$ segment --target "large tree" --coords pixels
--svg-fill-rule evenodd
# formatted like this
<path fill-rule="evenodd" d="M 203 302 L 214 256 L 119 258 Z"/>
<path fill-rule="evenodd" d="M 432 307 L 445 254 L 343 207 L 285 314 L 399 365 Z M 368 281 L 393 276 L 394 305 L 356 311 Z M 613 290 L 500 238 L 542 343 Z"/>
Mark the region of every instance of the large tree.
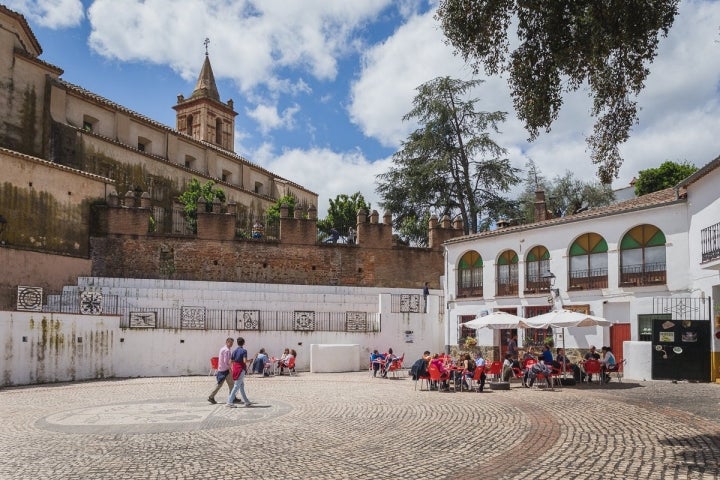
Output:
<path fill-rule="evenodd" d="M 402 232 L 408 229 L 408 222 L 425 222 L 430 214 L 455 216 L 459 214 L 464 222 L 466 233 L 476 233 L 482 224 L 483 218 L 490 214 L 491 207 L 510 186 L 518 182 L 516 170 L 504 156 L 507 152 L 492 140 L 490 134 L 498 132 L 498 124 L 506 118 L 505 112 L 484 112 L 475 110 L 478 99 L 465 99 L 466 94 L 481 84 L 480 80 L 464 81 L 447 77 L 438 77 L 418 87 L 412 109 L 402 120 L 416 120 L 420 127 L 412 132 L 393 157 L 394 164 L 388 172 L 378 176 L 378 192 L 382 198 L 381 205 L 395 214 L 394 226 Z"/>
<path fill-rule="evenodd" d="M 694 173 L 698 168 L 686 161 L 682 162 L 665 161 L 659 167 L 646 169 L 640 171 L 634 185 L 636 195 L 640 196 L 674 186 L 687 177 Z"/>
<path fill-rule="evenodd" d="M 609 183 L 618 175 L 622 160 L 617 147 L 628 139 L 631 126 L 637 122 L 637 107 L 635 99 L 640 92 L 649 73 L 648 65 L 656 55 L 659 38 L 666 35 L 676 16 L 679 0 L 558 0 L 529 2 L 521 0 L 441 0 L 437 14 L 448 42 L 477 71 L 483 68 L 490 75 L 507 72 L 516 111 L 529 133 L 531 142 L 537 137 L 540 129 L 549 130 L 563 103 L 563 94 L 586 86 L 593 100 L 591 115 L 597 117 L 593 133 L 587 139 L 593 163 L 598 164 L 598 175 L 602 183 Z M 517 26 L 518 46 L 511 53 L 508 33 L 512 24 Z"/>
<path fill-rule="evenodd" d="M 329 206 L 327 216 L 318 222 L 318 229 L 325 234 L 329 234 L 331 229 L 335 228 L 343 235 L 347 235 L 350 227 L 355 228 L 357 221 L 357 213 L 361 208 L 369 215 L 371 205 L 365 201 L 364 196 L 358 191 L 351 195 L 341 194 L 336 196 L 335 200 L 329 198 Z"/>

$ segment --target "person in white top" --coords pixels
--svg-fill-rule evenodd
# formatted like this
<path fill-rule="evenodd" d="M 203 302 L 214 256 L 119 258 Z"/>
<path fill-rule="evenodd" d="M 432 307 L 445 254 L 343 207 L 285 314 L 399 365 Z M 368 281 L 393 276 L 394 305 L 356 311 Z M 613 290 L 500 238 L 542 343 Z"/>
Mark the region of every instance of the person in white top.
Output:
<path fill-rule="evenodd" d="M 234 342 L 233 338 L 227 338 L 224 346 L 219 350 L 216 378 L 217 383 L 211 392 L 208 398 L 209 403 L 216 404 L 215 396 L 221 388 L 223 383 L 227 384 L 230 392 L 232 389 L 234 384 L 230 374 L 230 364 L 231 348 Z"/>
<path fill-rule="evenodd" d="M 600 362 L 602 366 L 603 376 L 604 383 L 608 383 L 610 380 L 610 375 L 606 372 L 615 370 L 616 360 L 613 353 L 611 347 L 604 346 L 600 349 L 603 353 L 603 357 Z"/>

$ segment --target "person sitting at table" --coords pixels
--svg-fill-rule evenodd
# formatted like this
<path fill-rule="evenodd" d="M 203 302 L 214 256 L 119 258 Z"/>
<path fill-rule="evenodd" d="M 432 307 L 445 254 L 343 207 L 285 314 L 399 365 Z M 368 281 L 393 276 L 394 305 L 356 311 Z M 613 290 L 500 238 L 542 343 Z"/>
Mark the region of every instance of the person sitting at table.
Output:
<path fill-rule="evenodd" d="M 585 361 L 590 360 L 600 360 L 600 355 L 596 351 L 596 347 L 593 345 L 591 345 L 588 353 L 585 354 L 584 359 Z M 592 382 L 592 374 L 588 375 L 583 370 L 581 377 L 581 381 L 585 381 L 587 376 L 587 382 L 590 383 Z"/>
<path fill-rule="evenodd" d="M 283 375 L 283 372 L 285 368 L 289 368 L 291 360 L 294 360 L 296 357 L 296 352 L 294 349 L 290 349 L 289 354 L 288 352 L 287 356 L 284 354 L 285 359 L 280 361 L 279 365 L 280 369 L 279 375 Z"/>
<path fill-rule="evenodd" d="M 449 391 L 448 380 L 450 375 L 446 368 L 445 368 L 443 359 L 441 359 L 438 353 L 435 353 L 430 361 L 430 365 L 434 365 L 438 370 L 440 374 L 441 385 L 436 385 L 435 388 L 439 388 L 445 391 Z"/>
<path fill-rule="evenodd" d="M 573 377 L 576 382 L 580 381 L 581 375 L 581 371 L 579 366 L 571 363 L 565 354 L 564 349 L 560 348 L 556 348 L 556 356 L 552 366 L 561 371 L 573 371 Z"/>
<path fill-rule="evenodd" d="M 377 349 L 374 349 L 371 355 L 370 354 L 370 359 L 372 364 L 373 372 L 373 376 L 375 377 L 379 371 L 384 372 L 385 355 L 380 353 Z"/>
<path fill-rule="evenodd" d="M 399 359 L 393 352 L 393 348 L 389 348 L 387 352 L 384 354 L 384 358 L 385 362 L 383 370 L 382 375 L 385 378 L 390 370 L 392 363 Z"/>
<path fill-rule="evenodd" d="M 546 365 L 551 366 L 553 362 L 553 356 L 550 347 L 546 343 L 543 347 L 542 354 L 541 352 L 540 358 Z"/>
<path fill-rule="evenodd" d="M 513 376 L 514 372 L 513 371 L 513 367 L 514 363 L 512 355 L 510 353 L 506 353 L 503 365 L 501 377 L 503 382 L 509 382 L 509 379 Z"/>
<path fill-rule="evenodd" d="M 265 366 L 269 359 L 266 353 L 264 348 L 261 348 L 253 360 L 252 363 L 251 373 L 263 374 L 265 370 Z"/>
<path fill-rule="evenodd" d="M 533 386 L 535 380 L 539 374 L 543 374 L 547 380 L 549 379 L 551 372 L 550 367 L 543 363 L 538 362 L 531 365 L 527 370 L 526 376 L 526 380 L 522 385 L 528 388 Z"/>
<path fill-rule="evenodd" d="M 458 363 L 458 370 L 454 371 L 455 375 L 454 381 L 456 386 L 459 381 L 462 381 L 462 387 L 470 390 L 468 379 L 472 379 L 476 365 L 474 361 L 469 353 L 466 353 L 461 356 L 461 359 Z"/>
<path fill-rule="evenodd" d="M 604 345 L 601 349 L 603 353 L 603 357 L 601 361 L 600 360 L 602 371 L 602 377 L 601 382 L 603 381 L 607 384 L 610 380 L 610 376 L 607 370 L 612 370 L 616 365 L 616 360 L 613 353 L 611 348 Z"/>

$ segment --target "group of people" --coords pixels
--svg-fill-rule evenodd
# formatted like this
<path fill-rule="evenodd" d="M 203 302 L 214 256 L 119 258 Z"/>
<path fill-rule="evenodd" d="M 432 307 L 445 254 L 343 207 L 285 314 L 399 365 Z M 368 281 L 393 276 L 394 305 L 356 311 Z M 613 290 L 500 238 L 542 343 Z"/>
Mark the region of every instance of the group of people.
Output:
<path fill-rule="evenodd" d="M 270 371 L 271 367 L 275 367 L 278 375 L 283 375 L 285 369 L 294 368 L 294 360 L 297 355 L 296 351 L 293 349 L 285 348 L 283 354 L 278 358 L 270 358 L 263 347 L 261 348 L 252 360 L 251 374 L 261 374 L 265 376 L 270 376 Z"/>
<path fill-rule="evenodd" d="M 233 350 L 234 338 L 227 337 L 224 346 L 219 350 L 216 377 L 216 383 L 208 398 L 209 403 L 217 404 L 216 396 L 224 384 L 228 385 L 229 395 L 225 406 L 235 408 L 238 401 L 235 395 L 240 394 L 241 400 L 245 407 L 249 407 L 254 404 L 247 397 L 244 386 L 244 380 L 249 368 L 255 373 L 265 374 L 266 366 L 270 365 L 270 359 L 262 347 L 253 359 L 249 359 L 247 350 L 245 348 L 245 340 L 241 337 L 237 337 L 237 347 Z M 283 355 L 277 361 L 281 376 L 285 368 L 293 368 L 296 351 L 292 349 L 286 348 Z"/>
<path fill-rule="evenodd" d="M 544 345 L 541 354 L 536 356 L 530 347 L 522 355 L 514 356 L 511 352 L 511 347 L 517 352 L 516 344 L 510 344 L 515 341 L 514 337 L 508 343 L 508 351 L 505 356 L 501 375 L 504 382 L 522 371 L 522 386 L 531 387 L 539 374 L 548 378 L 551 374 L 559 372 L 572 372 L 575 382 L 592 382 L 592 373 L 585 372 L 584 363 L 588 360 L 596 360 L 600 363 L 602 376 L 599 380 L 605 383 L 610 382 L 610 372 L 615 370 L 617 363 L 611 348 L 606 346 L 601 347 L 602 356 L 596 352 L 596 347 L 592 345 L 581 362 L 575 364 L 570 361 L 562 348 L 557 348 L 554 358 L 550 345 Z"/>
<path fill-rule="evenodd" d="M 430 390 L 449 391 L 449 383 L 451 379 L 455 386 L 462 385 L 462 389 L 470 390 L 470 381 L 475 378 L 475 373 L 478 368 L 482 369 L 478 378 L 479 386 L 478 392 L 483 392 L 485 384 L 486 376 L 485 371 L 486 363 L 481 353 L 476 353 L 474 358 L 468 353 L 464 353 L 456 361 L 446 355 L 441 355 L 437 353 L 431 355 L 430 351 L 425 351 L 422 357 L 414 363 L 410 370 L 410 375 L 416 380 L 423 378 L 429 378 L 428 372 L 431 367 L 437 369 L 439 373 L 439 380 L 432 380 L 430 384 Z"/>
<path fill-rule="evenodd" d="M 393 348 L 388 348 L 387 352 L 381 353 L 375 348 L 370 356 L 370 359 L 373 371 L 373 376 L 376 377 L 379 373 L 384 378 L 386 378 L 389 371 L 391 371 L 392 365 L 400 359 L 393 352 Z"/>

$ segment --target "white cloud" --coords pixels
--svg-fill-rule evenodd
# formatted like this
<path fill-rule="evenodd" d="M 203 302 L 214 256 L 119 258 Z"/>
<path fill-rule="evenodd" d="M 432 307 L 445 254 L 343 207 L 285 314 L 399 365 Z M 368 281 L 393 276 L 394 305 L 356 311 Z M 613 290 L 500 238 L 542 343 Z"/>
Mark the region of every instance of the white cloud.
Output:
<path fill-rule="evenodd" d="M 318 218 L 326 217 L 330 200 L 341 194 L 351 194 L 360 191 L 372 208 L 382 212 L 379 206 L 379 199 L 375 191 L 375 176 L 387 171 L 391 164 L 390 159 L 376 160 L 372 163 L 360 152 L 337 153 L 328 149 L 315 149 L 307 150 L 291 149 L 276 156 L 269 145 L 265 145 L 251 154 L 254 161 L 271 171 L 282 172 L 283 176 L 319 194 Z"/>
<path fill-rule="evenodd" d="M 202 2 L 195 0 L 95 0 L 89 10 L 92 31 L 89 42 L 92 48 L 103 56 L 124 61 L 145 61 L 168 65 L 189 80 L 196 75 L 205 36 L 211 38 L 210 52 L 216 76 L 231 78 L 245 91 L 261 84 L 270 85 L 283 83 L 286 68 L 307 73 L 318 79 L 333 79 L 337 74 L 337 57 L 353 45 L 352 33 L 389 5 L 391 0 L 365 0 L 361 2 L 328 2 L 324 0 L 308 0 L 301 2 L 288 2 L 284 0 L 211 0 Z"/>
<path fill-rule="evenodd" d="M 84 12 L 81 0 L 44 0 L 40 1 L 24 0 L 5 0 L 4 5 L 10 9 L 21 13 L 37 24 L 52 29 L 58 29 L 74 27 L 80 24 L 84 17 Z"/>
<path fill-rule="evenodd" d="M 294 125 L 294 116 L 300 109 L 298 105 L 285 109 L 282 113 L 278 113 L 277 106 L 262 104 L 251 110 L 246 111 L 248 116 L 258 122 L 261 133 L 266 134 L 274 129 L 281 128 L 291 129 Z"/>

